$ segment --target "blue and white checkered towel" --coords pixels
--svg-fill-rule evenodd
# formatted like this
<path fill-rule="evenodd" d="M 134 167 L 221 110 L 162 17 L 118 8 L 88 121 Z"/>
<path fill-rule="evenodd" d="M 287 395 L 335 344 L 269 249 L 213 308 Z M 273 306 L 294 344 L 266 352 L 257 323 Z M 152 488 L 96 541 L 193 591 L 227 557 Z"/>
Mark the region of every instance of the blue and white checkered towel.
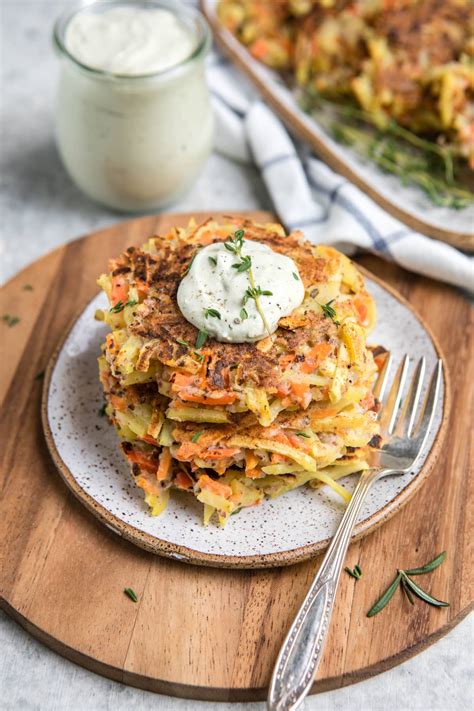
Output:
<path fill-rule="evenodd" d="M 394 262 L 407 269 L 470 290 L 474 290 L 474 260 L 455 248 L 414 231 L 387 213 L 359 189 L 312 155 L 308 149 L 294 142 L 278 118 L 259 98 L 247 81 L 221 56 L 215 53 L 210 57 L 207 71 L 217 120 L 216 149 L 232 159 L 243 162 L 254 162 L 260 170 L 277 214 L 288 230 L 302 229 L 306 237 L 314 242 L 330 244 L 349 254 L 362 249 Z"/>

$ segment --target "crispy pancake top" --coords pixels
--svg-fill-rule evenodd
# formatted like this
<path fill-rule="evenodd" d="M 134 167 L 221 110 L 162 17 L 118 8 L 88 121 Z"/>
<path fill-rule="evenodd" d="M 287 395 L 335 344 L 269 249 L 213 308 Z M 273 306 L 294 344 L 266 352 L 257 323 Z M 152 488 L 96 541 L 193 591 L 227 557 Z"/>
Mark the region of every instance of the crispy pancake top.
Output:
<path fill-rule="evenodd" d="M 195 347 L 198 330 L 186 320 L 177 305 L 177 292 L 179 284 L 189 266 L 196 251 L 205 245 L 226 239 L 230 233 L 214 222 L 207 222 L 193 230 L 175 230 L 166 236 L 155 236 L 142 248 L 131 247 L 110 265 L 112 275 L 123 274 L 131 286 L 146 294 L 144 301 L 136 310 L 133 320 L 129 325 L 129 332 L 146 340 L 147 344 L 137 365 L 138 370 L 146 370 L 150 359 L 156 359 L 166 365 L 194 372 L 200 368 L 201 357 L 206 356 L 206 379 L 212 389 L 229 388 L 229 368 L 232 382 L 249 382 L 262 387 L 271 388 L 278 384 L 278 377 L 281 372 L 279 360 L 281 353 L 297 352 L 302 345 L 310 347 L 322 342 L 337 343 L 337 328 L 331 319 L 313 310 L 304 310 L 304 301 L 297 314 L 282 319 L 271 343 L 267 338 L 254 343 L 222 343 L 209 338 L 197 354 Z M 302 239 L 301 233 L 283 236 L 273 229 L 246 221 L 237 225 L 244 229 L 246 238 L 264 243 L 275 251 L 294 259 L 306 289 L 317 283 L 326 283 L 339 265 L 337 256 L 320 257 L 315 251 L 315 247 Z M 230 230 L 238 228 L 233 224 L 229 224 Z"/>

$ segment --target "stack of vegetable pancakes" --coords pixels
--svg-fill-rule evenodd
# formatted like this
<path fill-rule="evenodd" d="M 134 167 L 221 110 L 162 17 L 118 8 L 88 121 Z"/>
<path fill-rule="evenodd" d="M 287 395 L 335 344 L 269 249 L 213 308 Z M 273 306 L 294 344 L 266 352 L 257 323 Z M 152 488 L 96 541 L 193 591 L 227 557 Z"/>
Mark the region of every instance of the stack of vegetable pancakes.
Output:
<path fill-rule="evenodd" d="M 230 515 L 306 484 L 312 487 L 328 485 L 347 501 L 349 494 L 336 480 L 366 468 L 368 448 L 378 442 L 377 404 L 371 391 L 374 377 L 385 356 L 383 349 L 370 350 L 365 337 L 375 323 L 375 306 L 355 265 L 346 257 L 331 247 L 310 245 L 298 231 L 286 237 L 282 227 L 275 224 L 260 225 L 230 217 L 224 225 L 211 220 L 150 238 L 141 248 L 131 247 L 109 264 L 109 273 L 101 276 L 98 282 L 108 296 L 109 308 L 95 315 L 110 326 L 99 360 L 100 374 L 107 403 L 106 411 L 122 441 L 121 448 L 154 516 L 164 511 L 172 488 L 189 492 L 204 505 L 204 524 L 214 516 L 223 526 Z M 246 239 L 262 243 L 294 260 L 305 288 L 304 302 L 288 316 L 281 318 L 276 331 L 253 343 L 223 343 L 206 337 L 182 315 L 177 303 L 177 290 L 197 251 L 212 243 L 226 240 L 238 230 L 243 230 Z"/>

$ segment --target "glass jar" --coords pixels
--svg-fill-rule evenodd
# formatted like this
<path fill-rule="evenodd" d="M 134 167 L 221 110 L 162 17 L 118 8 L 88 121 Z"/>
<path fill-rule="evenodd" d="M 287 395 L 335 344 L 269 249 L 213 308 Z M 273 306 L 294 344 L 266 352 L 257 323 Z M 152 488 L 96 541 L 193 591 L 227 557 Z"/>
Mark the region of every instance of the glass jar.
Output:
<path fill-rule="evenodd" d="M 210 31 L 202 15 L 191 8 L 177 7 L 177 3 L 162 1 L 139 2 L 129 3 L 108 0 L 89 4 L 81 3 L 61 16 L 54 27 L 54 42 L 60 58 L 60 73 L 56 127 L 57 141 L 61 157 L 70 176 L 82 191 L 97 202 L 122 211 L 144 211 L 162 206 L 174 200 L 192 184 L 212 149 L 213 117 L 204 71 L 204 60 L 210 45 Z M 175 66 L 152 74 L 127 76 L 113 74 L 86 66 L 71 55 L 66 46 L 65 35 L 68 24 L 74 16 L 82 11 L 103 12 L 114 6 L 169 10 L 193 33 L 195 44 L 192 53 Z"/>

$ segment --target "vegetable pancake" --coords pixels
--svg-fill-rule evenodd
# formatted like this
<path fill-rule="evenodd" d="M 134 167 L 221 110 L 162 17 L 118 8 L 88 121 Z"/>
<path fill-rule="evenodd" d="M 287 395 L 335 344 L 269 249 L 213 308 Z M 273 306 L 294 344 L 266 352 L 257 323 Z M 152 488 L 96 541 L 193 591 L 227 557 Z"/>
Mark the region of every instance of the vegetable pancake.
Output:
<path fill-rule="evenodd" d="M 96 315 L 110 326 L 98 364 L 107 402 L 106 412 L 117 430 L 137 484 L 142 489 L 154 515 L 165 509 L 171 488 L 186 490 L 203 503 L 205 524 L 215 512 L 222 525 L 234 512 L 305 484 L 313 486 L 328 484 L 346 500 L 350 497 L 336 479 L 365 468 L 367 447 L 376 442 L 379 431 L 372 385 L 378 367 L 384 359 L 384 349 L 368 349 L 365 338 L 375 324 L 375 306 L 354 263 L 331 247 L 311 245 L 298 231 L 286 236 L 281 226 L 228 218 L 224 224 L 211 220 L 152 237 L 140 248 L 131 247 L 109 264 L 109 274 L 103 274 L 98 281 L 110 301 L 109 309 Z M 262 328 L 262 336 L 245 341 L 230 341 L 232 333 L 224 328 L 229 303 L 216 299 L 223 283 L 237 304 L 237 317 L 229 311 L 228 328 Z M 277 295 L 282 282 L 295 291 L 299 305 L 276 322 L 274 331 L 268 327 L 271 306 L 283 308 Z M 202 321 L 201 328 L 188 320 L 185 303 L 177 297 L 184 284 L 197 285 L 192 307 Z M 286 256 L 287 283 L 284 271 L 259 269 L 255 256 L 261 245 L 268 247 L 267 262 L 280 264 L 278 255 Z M 204 258 L 209 261 L 210 279 L 204 283 Z M 203 297 L 217 307 L 199 307 Z M 211 324 L 217 337 L 210 336 Z"/>

